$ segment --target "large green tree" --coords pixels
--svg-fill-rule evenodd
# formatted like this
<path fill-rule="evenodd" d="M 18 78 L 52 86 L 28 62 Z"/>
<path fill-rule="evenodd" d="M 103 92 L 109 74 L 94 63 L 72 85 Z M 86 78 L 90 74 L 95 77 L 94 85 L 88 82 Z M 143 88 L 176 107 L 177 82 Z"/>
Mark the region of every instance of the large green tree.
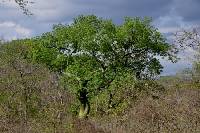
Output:
<path fill-rule="evenodd" d="M 142 19 L 140 18 L 132 18 L 126 17 L 123 24 L 119 25 L 114 24 L 111 20 L 106 20 L 92 15 L 87 16 L 80 16 L 74 19 L 73 23 L 65 25 L 59 24 L 54 26 L 52 31 L 30 40 L 29 43 L 32 43 L 31 56 L 33 60 L 41 62 L 47 65 L 51 70 L 61 73 L 66 85 L 72 92 L 76 94 L 80 102 L 80 108 L 79 117 L 83 118 L 88 115 L 90 106 L 90 99 L 96 96 L 104 90 L 108 90 L 111 85 L 125 78 L 138 79 L 149 79 L 161 73 L 163 67 L 157 57 L 168 57 L 169 60 L 174 61 L 175 57 L 171 51 L 172 47 L 167 43 L 165 39 L 157 29 L 152 26 L 151 19 L 147 18 Z"/>

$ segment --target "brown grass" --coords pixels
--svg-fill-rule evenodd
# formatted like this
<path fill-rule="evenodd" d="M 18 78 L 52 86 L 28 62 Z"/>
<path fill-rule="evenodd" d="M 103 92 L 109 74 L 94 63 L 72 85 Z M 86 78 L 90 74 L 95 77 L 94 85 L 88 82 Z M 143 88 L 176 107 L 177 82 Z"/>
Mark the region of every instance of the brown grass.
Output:
<path fill-rule="evenodd" d="M 51 73 L 43 66 L 39 65 L 35 65 L 28 63 L 24 60 L 19 58 L 15 55 L 5 55 L 0 53 L 0 133 L 132 133 L 175 132 L 179 133 L 183 132 L 188 133 L 200 133 L 200 84 L 193 82 L 174 80 L 176 79 L 169 80 L 165 80 L 161 82 L 167 89 L 164 94 L 160 95 L 156 98 L 150 94 L 146 95 L 140 95 L 140 98 L 131 103 L 130 107 L 121 115 L 114 116 L 105 114 L 101 115 L 101 117 L 97 116 L 90 117 L 85 120 L 78 119 L 69 112 L 70 104 L 74 102 L 74 97 L 58 84 L 58 78 L 56 74 Z"/>
<path fill-rule="evenodd" d="M 106 129 L 112 133 L 126 133 L 157 132 L 173 132 L 182 133 L 180 132 L 196 133 L 200 132 L 200 90 L 197 88 L 194 89 L 188 88 L 189 84 L 183 85 L 183 83 L 181 88 L 177 88 L 177 86 L 172 86 L 167 90 L 166 94 L 162 95 L 159 99 L 154 99 L 150 96 L 143 97 L 134 104 L 124 115 L 113 118 L 99 120 L 100 126 Z"/>

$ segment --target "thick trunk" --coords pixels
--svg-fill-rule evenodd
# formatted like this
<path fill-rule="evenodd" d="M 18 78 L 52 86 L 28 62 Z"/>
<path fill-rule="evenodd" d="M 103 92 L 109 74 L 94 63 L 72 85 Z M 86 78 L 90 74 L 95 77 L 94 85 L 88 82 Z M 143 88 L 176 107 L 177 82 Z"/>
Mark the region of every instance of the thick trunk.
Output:
<path fill-rule="evenodd" d="M 85 89 L 86 85 L 87 84 L 83 84 L 83 87 L 79 93 L 80 108 L 79 113 L 79 118 L 86 118 L 88 115 L 90 110 L 90 106 L 87 94 L 88 94 L 86 87 Z"/>
<path fill-rule="evenodd" d="M 86 103 L 81 103 L 79 113 L 79 118 L 82 118 L 80 119 L 85 118 L 88 116 L 89 112 L 89 110 L 90 106 L 88 102 Z"/>

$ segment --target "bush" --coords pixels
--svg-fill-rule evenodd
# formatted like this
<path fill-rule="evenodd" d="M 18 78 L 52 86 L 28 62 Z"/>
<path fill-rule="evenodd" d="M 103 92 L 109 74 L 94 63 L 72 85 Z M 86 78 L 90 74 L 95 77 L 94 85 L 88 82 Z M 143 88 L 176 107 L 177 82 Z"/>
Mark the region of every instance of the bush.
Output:
<path fill-rule="evenodd" d="M 5 45 L 0 48 L 0 122 L 0 132 L 29 132 L 44 132 L 42 133 L 51 132 L 63 132 L 67 130 L 65 126 L 71 123 L 68 121 L 72 121 L 72 117 L 69 112 L 69 105 L 73 100 L 72 96 L 61 87 L 57 83 L 56 74 L 51 73 L 50 71 L 43 66 L 38 64 L 32 64 L 23 58 L 25 58 L 28 47 L 27 47 L 19 42 L 12 42 Z"/>

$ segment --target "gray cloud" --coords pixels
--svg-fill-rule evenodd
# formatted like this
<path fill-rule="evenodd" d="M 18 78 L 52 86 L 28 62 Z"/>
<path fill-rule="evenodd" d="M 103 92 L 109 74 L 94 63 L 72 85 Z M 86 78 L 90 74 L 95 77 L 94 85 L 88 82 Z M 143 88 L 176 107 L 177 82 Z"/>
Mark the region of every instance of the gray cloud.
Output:
<path fill-rule="evenodd" d="M 174 13 L 176 13 L 178 15 L 183 17 L 184 21 L 193 22 L 200 22 L 200 16 L 199 18 L 200 8 L 200 1 L 198 0 L 174 0 L 174 2 L 172 6 L 174 7 Z"/>
<path fill-rule="evenodd" d="M 30 17 L 26 16 L 20 11 L 18 6 L 13 2 L 7 2 L 0 5 L 0 13 L 3 15 L 0 15 L 0 23 L 7 22 L 13 22 L 19 25 L 23 25 L 25 29 L 26 28 L 32 30 L 31 35 L 37 35 L 50 30 L 52 25 L 58 23 L 67 23 L 71 21 L 75 16 L 82 14 L 95 14 L 101 17 L 114 19 L 114 22 L 118 23 L 122 21 L 124 16 L 149 16 L 154 18 L 154 19 L 158 18 L 163 15 L 166 15 L 168 11 L 173 0 L 158 0 L 160 1 L 154 0 L 142 0 L 138 1 L 124 0 L 109 0 L 111 1 L 104 0 L 98 1 L 100 0 L 84 0 L 86 1 L 78 0 L 35 0 L 35 4 L 31 5 L 28 8 L 35 14 Z M 20 35 L 17 36 L 20 37 Z"/>
<path fill-rule="evenodd" d="M 148 16 L 152 17 L 155 21 L 154 20 L 155 25 L 161 29 L 164 33 L 173 31 L 183 26 L 188 25 L 197 21 L 200 19 L 198 16 L 200 1 L 196 0 L 158 0 L 142 0 L 138 1 L 126 0 L 100 0 L 102 1 L 96 0 L 56 0 L 58 1 L 52 0 L 35 0 L 35 4 L 30 5 L 29 9 L 35 14 L 31 17 L 24 16 L 16 4 L 11 2 L 11 4 L 7 2 L 6 4 L 0 5 L 0 11 L 2 15 L 0 15 L 0 22 L 9 21 L 15 22 L 28 28 L 32 29 L 33 35 L 50 30 L 52 25 L 58 23 L 67 23 L 71 21 L 75 16 L 82 14 L 95 14 L 101 17 L 108 18 L 112 18 L 116 23 L 120 23 L 123 19 L 124 16 L 132 16 L 130 17 L 139 16 L 143 17 Z"/>

